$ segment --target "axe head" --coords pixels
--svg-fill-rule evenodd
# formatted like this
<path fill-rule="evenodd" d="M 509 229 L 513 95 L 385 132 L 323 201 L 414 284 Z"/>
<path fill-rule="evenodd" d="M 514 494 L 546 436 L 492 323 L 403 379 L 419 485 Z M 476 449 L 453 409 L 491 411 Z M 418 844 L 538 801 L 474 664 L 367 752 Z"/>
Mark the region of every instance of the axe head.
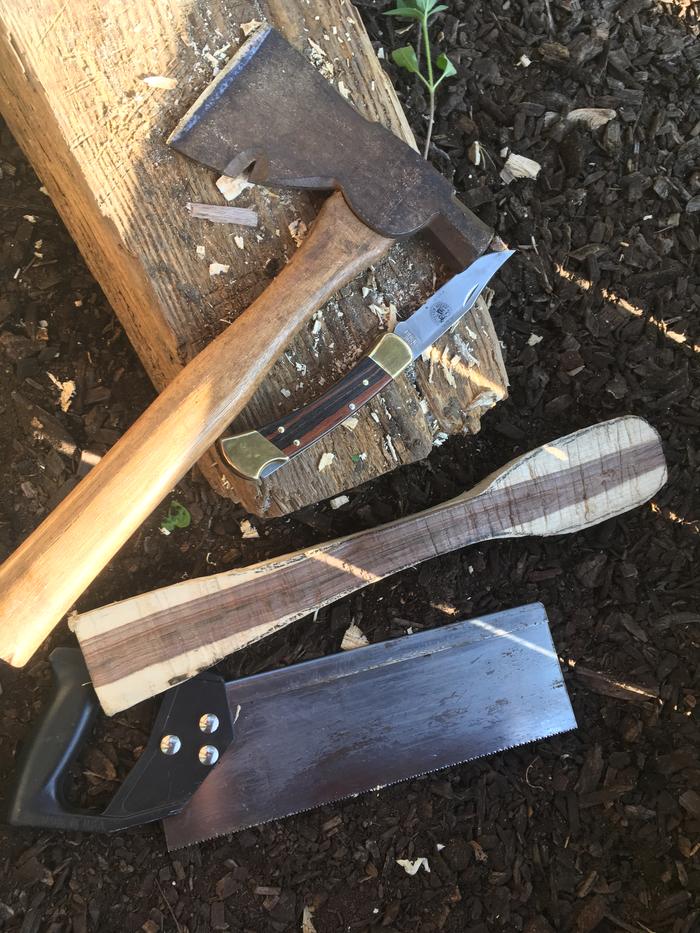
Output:
<path fill-rule="evenodd" d="M 448 259 L 462 268 L 483 252 L 492 240 L 492 231 L 455 198 L 450 183 L 410 147 L 379 124 L 365 120 L 304 57 L 270 26 L 263 26 L 248 39 L 225 68 L 188 111 L 167 141 L 177 150 L 220 173 L 235 176 L 252 165 L 251 181 L 271 187 L 340 189 L 352 211 L 369 227 L 387 238 L 405 237 L 426 228 Z"/>

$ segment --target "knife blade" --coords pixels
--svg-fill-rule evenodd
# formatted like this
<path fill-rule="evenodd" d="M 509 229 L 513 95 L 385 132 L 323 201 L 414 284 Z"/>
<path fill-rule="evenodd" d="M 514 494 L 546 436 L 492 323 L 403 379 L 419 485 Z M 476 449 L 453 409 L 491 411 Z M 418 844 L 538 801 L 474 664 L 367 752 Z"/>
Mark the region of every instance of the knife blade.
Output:
<path fill-rule="evenodd" d="M 512 249 L 485 254 L 446 283 L 405 321 L 399 323 L 393 332 L 384 334 L 377 344 L 338 382 L 316 400 L 256 430 L 225 436 L 220 441 L 221 454 L 237 473 L 252 480 L 267 478 L 361 408 L 391 382 L 474 307 L 479 296 L 492 277 L 513 254 Z"/>

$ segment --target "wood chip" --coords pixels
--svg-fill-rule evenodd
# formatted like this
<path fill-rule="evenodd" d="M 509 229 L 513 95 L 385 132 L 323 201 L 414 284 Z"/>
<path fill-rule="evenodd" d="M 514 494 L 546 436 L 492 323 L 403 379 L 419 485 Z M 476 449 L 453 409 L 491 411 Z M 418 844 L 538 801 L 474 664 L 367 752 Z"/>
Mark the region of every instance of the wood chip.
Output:
<path fill-rule="evenodd" d="M 514 153 L 510 153 L 500 173 L 500 177 L 506 184 L 510 184 L 514 180 L 520 178 L 525 178 L 532 179 L 536 178 L 541 169 L 541 165 L 536 161 Z"/>
<path fill-rule="evenodd" d="M 303 909 L 302 920 L 301 933 L 317 933 L 317 932 L 312 920 L 314 911 L 309 905 L 305 905 Z"/>
<path fill-rule="evenodd" d="M 350 416 L 343 421 L 342 425 L 349 430 L 354 431 L 357 426 L 359 419 L 354 416 Z"/>
<path fill-rule="evenodd" d="M 212 262 L 209 266 L 209 273 L 211 277 L 218 275 L 229 272 L 230 267 L 228 264 L 224 264 L 217 262 Z"/>
<path fill-rule="evenodd" d="M 317 469 L 320 472 L 326 469 L 334 462 L 335 458 L 335 454 L 331 452 L 324 452 L 319 461 Z"/>
<path fill-rule="evenodd" d="M 67 380 L 63 382 L 56 377 L 51 373 L 47 371 L 47 376 L 60 391 L 59 405 L 63 412 L 67 412 L 71 405 L 72 400 L 76 392 L 76 383 L 72 380 Z"/>
<path fill-rule="evenodd" d="M 582 108 L 571 111 L 566 118 L 566 122 L 570 124 L 585 124 L 589 129 L 594 130 L 608 123 L 616 117 L 616 111 L 611 109 L 599 108 Z"/>
<path fill-rule="evenodd" d="M 291 222 L 288 226 L 289 233 L 297 246 L 300 247 L 306 237 L 308 231 L 307 226 L 303 220 L 298 219 Z"/>
<path fill-rule="evenodd" d="M 348 628 L 345 632 L 340 647 L 342 651 L 347 651 L 366 646 L 369 644 L 369 641 L 360 628 L 353 623 Z"/>
<path fill-rule="evenodd" d="M 143 83 L 152 88 L 163 90 L 171 90 L 176 88 L 178 82 L 176 78 L 161 76 L 149 76 L 142 78 Z"/>
<path fill-rule="evenodd" d="M 244 191 L 248 188 L 254 187 L 252 183 L 248 181 L 248 173 L 246 172 L 234 177 L 224 175 L 220 176 L 215 183 L 217 188 L 227 201 L 233 201 Z"/>
<path fill-rule="evenodd" d="M 195 202 L 188 202 L 186 206 L 193 218 L 206 220 L 213 223 L 236 224 L 251 227 L 256 227 L 258 223 L 258 215 L 256 211 L 249 209 L 232 206 L 215 205 Z"/>
<path fill-rule="evenodd" d="M 241 24 L 240 28 L 246 38 L 256 31 L 259 27 L 263 25 L 262 21 L 260 21 L 253 19 L 249 21 Z"/>
<path fill-rule="evenodd" d="M 240 530 L 243 539 L 255 539 L 259 538 L 259 534 L 257 530 L 248 519 L 243 519 L 240 523 Z"/>
<path fill-rule="evenodd" d="M 335 510 L 349 503 L 350 499 L 347 495 L 340 495 L 330 500 L 330 504 L 331 508 Z"/>
<path fill-rule="evenodd" d="M 407 859 L 397 859 L 397 864 L 403 868 L 408 875 L 415 876 L 422 866 L 426 872 L 430 874 L 430 869 L 427 857 L 419 857 L 413 860 Z"/>

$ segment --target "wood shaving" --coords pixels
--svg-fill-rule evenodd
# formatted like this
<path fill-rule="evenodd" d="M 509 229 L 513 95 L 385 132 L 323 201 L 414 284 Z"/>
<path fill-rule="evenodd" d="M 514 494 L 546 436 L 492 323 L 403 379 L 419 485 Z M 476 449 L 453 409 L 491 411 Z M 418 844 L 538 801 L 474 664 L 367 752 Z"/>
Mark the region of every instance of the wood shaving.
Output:
<path fill-rule="evenodd" d="M 73 398 L 76 392 L 76 383 L 72 380 L 67 380 L 63 382 L 56 377 L 51 373 L 47 371 L 47 375 L 52 382 L 60 391 L 59 405 L 63 412 L 68 412 Z"/>
<path fill-rule="evenodd" d="M 244 249 L 244 240 L 242 236 L 238 235 L 234 236 L 234 242 L 237 247 L 238 248 L 242 250 Z"/>
<path fill-rule="evenodd" d="M 253 19 L 247 22 L 243 23 L 242 22 L 240 27 L 243 34 L 246 38 L 256 31 L 259 27 L 263 25 L 262 21 L 260 21 Z"/>
<path fill-rule="evenodd" d="M 334 65 L 330 62 L 324 49 L 311 39 L 306 38 L 311 48 L 310 61 L 319 72 L 328 80 L 332 80 L 335 74 Z"/>
<path fill-rule="evenodd" d="M 387 449 L 395 462 L 398 462 L 398 457 L 391 436 L 387 434 L 385 437 L 385 442 Z"/>
<path fill-rule="evenodd" d="M 308 229 L 306 223 L 300 219 L 296 219 L 289 224 L 288 227 L 289 232 L 297 247 L 301 246 L 308 233 Z"/>
<path fill-rule="evenodd" d="M 354 416 L 350 416 L 343 421 L 342 425 L 349 430 L 354 431 L 357 426 L 359 419 Z"/>
<path fill-rule="evenodd" d="M 367 646 L 369 641 L 360 628 L 356 624 L 351 624 L 344 634 L 340 647 L 344 651 L 354 650 L 354 649 Z"/>
<path fill-rule="evenodd" d="M 206 253 L 206 250 L 204 245 L 197 245 L 196 248 L 196 253 L 199 258 L 204 258 Z"/>
<path fill-rule="evenodd" d="M 390 303 L 389 305 L 372 303 L 369 307 L 371 311 L 375 314 L 388 332 L 393 332 L 396 326 L 397 320 L 397 309 L 394 303 Z"/>
<path fill-rule="evenodd" d="M 433 446 L 438 447 L 442 446 L 448 438 L 448 435 L 444 432 L 438 432 L 433 440 Z"/>
<path fill-rule="evenodd" d="M 209 266 L 209 273 L 211 277 L 216 276 L 224 273 L 228 273 L 230 267 L 228 264 L 224 264 L 217 262 L 212 262 Z"/>
<path fill-rule="evenodd" d="M 161 90 L 171 90 L 177 87 L 178 82 L 176 78 L 161 76 L 147 76 L 141 79 L 143 83 L 150 87 Z"/>
<path fill-rule="evenodd" d="M 606 124 L 617 117 L 616 110 L 601 108 L 581 108 L 571 111 L 566 117 L 566 122 L 570 124 L 582 123 L 586 125 L 589 129 L 594 130 Z"/>
<path fill-rule="evenodd" d="M 430 873 L 430 869 L 427 857 L 420 857 L 412 860 L 408 859 L 396 859 L 397 864 L 405 870 L 408 875 L 412 876 L 416 875 L 420 868 L 424 868 L 425 872 Z"/>
<path fill-rule="evenodd" d="M 458 353 L 450 357 L 450 352 L 448 347 L 445 348 L 440 356 L 440 365 L 445 379 L 451 387 L 456 388 L 456 383 L 453 371 L 455 369 L 461 358 Z"/>
<path fill-rule="evenodd" d="M 525 178 L 532 179 L 536 178 L 541 169 L 540 163 L 526 157 L 514 153 L 510 153 L 500 173 L 500 177 L 506 184 L 510 184 L 514 180 L 520 178 Z"/>
<path fill-rule="evenodd" d="M 326 469 L 334 462 L 335 458 L 335 454 L 331 452 L 324 452 L 319 461 L 317 469 L 320 472 Z"/>
<path fill-rule="evenodd" d="M 522 54 L 520 58 L 516 64 L 516 67 L 521 67 L 525 68 L 529 67 L 532 63 L 530 58 L 526 54 Z"/>
<path fill-rule="evenodd" d="M 479 141 L 474 141 L 469 147 L 467 151 L 467 155 L 471 163 L 476 166 L 480 165 L 482 161 L 481 147 Z"/>
<path fill-rule="evenodd" d="M 233 201 L 244 191 L 248 188 L 255 187 L 252 183 L 248 181 L 248 172 L 243 173 L 234 177 L 223 175 L 218 178 L 215 183 L 217 188 L 227 201 Z"/>
<path fill-rule="evenodd" d="M 347 495 L 340 495 L 330 500 L 330 506 L 334 511 L 349 503 L 350 499 Z"/>
<path fill-rule="evenodd" d="M 240 528 L 242 539 L 259 539 L 259 534 L 257 530 L 248 519 L 243 519 L 240 523 Z"/>
<path fill-rule="evenodd" d="M 339 80 L 337 84 L 337 88 L 339 92 L 344 99 L 349 100 L 351 96 L 350 90 L 348 88 L 342 80 Z"/>
<path fill-rule="evenodd" d="M 317 932 L 312 919 L 314 910 L 310 905 L 305 905 L 303 909 L 302 920 L 301 933 L 317 933 Z"/>
<path fill-rule="evenodd" d="M 258 214 L 253 210 L 231 206 L 214 205 L 194 202 L 188 202 L 186 206 L 193 218 L 206 220 L 213 223 L 236 224 L 251 227 L 258 226 Z"/>
<path fill-rule="evenodd" d="M 488 856 L 480 844 L 475 840 L 471 840 L 468 844 L 473 850 L 475 855 L 476 861 L 484 863 L 488 861 Z"/>
<path fill-rule="evenodd" d="M 531 333 L 526 344 L 531 347 L 536 345 L 540 343 L 544 339 L 543 336 L 535 334 L 536 333 Z"/>

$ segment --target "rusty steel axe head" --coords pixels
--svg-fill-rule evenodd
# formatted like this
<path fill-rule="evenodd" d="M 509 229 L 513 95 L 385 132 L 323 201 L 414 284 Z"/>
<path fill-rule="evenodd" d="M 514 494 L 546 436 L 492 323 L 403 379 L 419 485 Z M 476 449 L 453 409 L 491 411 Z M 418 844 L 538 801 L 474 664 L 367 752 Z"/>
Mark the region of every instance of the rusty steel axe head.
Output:
<path fill-rule="evenodd" d="M 250 37 L 178 124 L 168 141 L 176 150 L 225 175 L 237 175 L 252 165 L 251 181 L 269 186 L 341 190 L 350 208 L 368 227 L 388 238 L 405 237 L 425 228 L 447 259 L 462 268 L 483 252 L 492 240 L 492 231 L 456 199 L 450 183 L 410 147 L 379 124 L 365 120 L 308 61 L 273 28 L 265 25 Z"/>

